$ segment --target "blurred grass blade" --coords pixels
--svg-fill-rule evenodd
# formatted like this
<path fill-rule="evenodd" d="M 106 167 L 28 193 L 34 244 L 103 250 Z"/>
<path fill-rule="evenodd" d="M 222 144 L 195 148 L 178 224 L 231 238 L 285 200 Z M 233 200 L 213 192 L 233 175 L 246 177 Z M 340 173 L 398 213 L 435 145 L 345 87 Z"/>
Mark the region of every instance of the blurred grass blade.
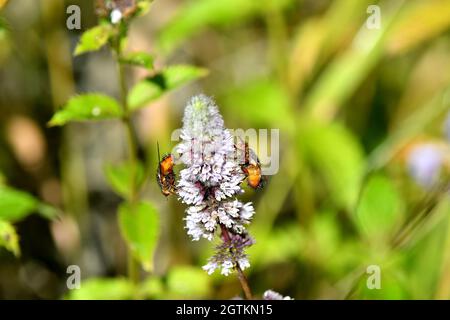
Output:
<path fill-rule="evenodd" d="M 413 138 L 417 135 L 428 125 L 434 120 L 448 112 L 450 108 L 450 88 L 446 88 L 446 89 L 437 94 L 433 99 L 412 114 L 401 123 L 398 126 L 380 146 L 379 146 L 370 154 L 367 165 L 367 172 L 371 172 L 380 168 L 387 164 L 397 153 L 400 149 L 408 140 Z"/>
<path fill-rule="evenodd" d="M 395 24 L 387 42 L 387 51 L 389 54 L 396 55 L 404 54 L 409 50 L 413 49 L 424 42 L 434 39 L 441 33 L 447 30 L 450 26 L 450 1 L 442 0 L 428 0 L 426 1 L 412 1 L 405 11 L 401 14 Z"/>
<path fill-rule="evenodd" d="M 148 103 L 155 100 L 171 90 L 175 89 L 199 78 L 207 75 L 207 70 L 205 69 L 189 65 L 174 65 L 168 67 L 160 72 L 144 79 L 137 83 L 130 91 L 128 95 L 128 102 L 130 110 L 135 110 L 144 107 Z"/>
<path fill-rule="evenodd" d="M 104 120 L 107 119 L 120 118 L 122 114 L 121 108 L 117 101 L 110 97 L 102 94 L 96 94 L 93 93 L 89 94 L 84 94 L 73 97 L 58 111 L 57 111 L 49 122 L 49 126 L 60 126 L 72 121 Z"/>
<path fill-rule="evenodd" d="M 362 0 L 358 1 L 333 1 L 324 16 L 311 18 L 300 24 L 293 42 L 293 47 L 289 59 L 289 78 L 291 89 L 295 92 L 301 92 L 302 88 L 311 77 L 321 66 L 325 62 L 340 48 L 344 47 L 349 40 L 349 36 L 354 34 L 367 17 L 366 8 L 372 2 L 369 0 Z"/>
<path fill-rule="evenodd" d="M 385 42 L 391 26 L 392 22 L 399 12 L 399 5 L 389 14 L 385 13 L 381 29 L 372 30 L 367 28 L 365 24 L 362 25 L 360 30 L 354 39 L 350 48 L 336 59 L 323 73 L 309 95 L 305 100 L 305 108 L 317 118 L 323 121 L 331 121 L 335 116 L 344 103 L 357 89 L 360 84 L 379 61 L 383 55 Z"/>

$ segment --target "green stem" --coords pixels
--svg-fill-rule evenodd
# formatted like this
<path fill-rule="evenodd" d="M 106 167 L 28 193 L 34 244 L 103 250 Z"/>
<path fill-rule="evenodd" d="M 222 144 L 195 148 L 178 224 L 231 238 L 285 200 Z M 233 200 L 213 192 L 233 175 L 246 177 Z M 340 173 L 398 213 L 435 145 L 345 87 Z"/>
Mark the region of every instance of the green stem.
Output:
<path fill-rule="evenodd" d="M 114 49 L 118 72 L 120 91 L 120 97 L 123 114 L 122 121 L 124 124 L 127 134 L 128 156 L 130 164 L 130 188 L 129 201 L 131 205 L 135 204 L 138 200 L 137 179 L 138 151 L 136 138 L 134 132 L 131 116 L 127 100 L 128 91 L 125 74 L 125 68 L 122 62 L 121 55 L 122 54 L 121 50 L 120 39 L 117 39 Z M 130 251 L 128 253 L 128 277 L 131 282 L 135 284 L 139 283 L 140 279 L 139 274 L 139 262 L 135 259 Z"/>

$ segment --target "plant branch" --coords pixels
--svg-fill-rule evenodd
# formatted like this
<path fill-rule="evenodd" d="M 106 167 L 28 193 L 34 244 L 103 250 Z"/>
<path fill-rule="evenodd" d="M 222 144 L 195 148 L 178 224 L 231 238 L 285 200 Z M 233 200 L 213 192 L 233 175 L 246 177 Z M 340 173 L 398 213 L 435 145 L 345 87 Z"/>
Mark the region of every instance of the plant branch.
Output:
<path fill-rule="evenodd" d="M 234 269 L 236 270 L 238 277 L 240 283 L 243 290 L 245 296 L 247 300 L 252 300 L 253 296 L 250 288 L 248 280 L 239 265 L 237 261 L 234 261 Z M 231 239 L 228 231 L 224 225 L 220 224 L 222 235 L 223 238 L 226 243 L 231 244 Z M 230 248 L 231 251 L 234 248 Z"/>

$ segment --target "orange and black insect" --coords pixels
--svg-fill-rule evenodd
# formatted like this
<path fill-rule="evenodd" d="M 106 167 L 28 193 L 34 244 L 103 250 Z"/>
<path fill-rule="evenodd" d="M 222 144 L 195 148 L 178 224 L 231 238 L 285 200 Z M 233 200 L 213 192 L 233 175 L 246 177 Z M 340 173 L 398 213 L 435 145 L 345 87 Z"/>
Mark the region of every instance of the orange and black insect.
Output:
<path fill-rule="evenodd" d="M 161 189 L 162 194 L 167 197 L 168 196 L 176 193 L 176 187 L 175 185 L 176 181 L 176 177 L 175 173 L 173 169 L 174 164 L 174 160 L 173 155 L 170 154 L 164 155 L 162 159 L 160 158 L 159 143 L 157 143 L 158 157 L 158 162 L 159 160 L 156 179 Z"/>
<path fill-rule="evenodd" d="M 247 183 L 251 188 L 255 189 L 259 189 L 263 188 L 266 182 L 266 177 L 262 175 L 261 165 L 259 160 L 257 156 L 251 148 L 249 147 L 247 141 L 244 144 L 244 162 L 241 167 L 244 173 L 247 177 Z"/>

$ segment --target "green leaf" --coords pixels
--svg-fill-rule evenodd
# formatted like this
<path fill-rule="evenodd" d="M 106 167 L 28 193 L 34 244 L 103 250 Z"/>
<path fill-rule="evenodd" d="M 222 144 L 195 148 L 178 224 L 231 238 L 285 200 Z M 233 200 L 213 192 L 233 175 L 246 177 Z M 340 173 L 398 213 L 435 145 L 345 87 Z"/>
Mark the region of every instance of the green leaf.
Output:
<path fill-rule="evenodd" d="M 109 24 L 102 25 L 96 26 L 84 32 L 81 36 L 80 40 L 75 49 L 74 55 L 78 55 L 82 54 L 86 52 L 94 51 L 98 50 L 105 45 L 112 34 L 113 29 Z"/>
<path fill-rule="evenodd" d="M 316 169 L 324 180 L 330 197 L 337 205 L 350 211 L 353 210 L 358 196 L 364 168 L 364 154 L 361 146 L 356 138 L 342 124 L 334 123 L 327 125 L 322 124 L 312 121 L 306 121 L 300 124 L 300 132 L 298 139 L 300 149 L 312 167 Z"/>
<path fill-rule="evenodd" d="M 103 120 L 107 119 L 118 118 L 122 116 L 121 108 L 117 101 L 108 96 L 100 94 L 83 94 L 71 98 L 63 108 L 55 113 L 49 123 L 50 126 L 59 126 L 71 121 L 98 120 Z"/>
<path fill-rule="evenodd" d="M 37 208 L 38 202 L 36 199 L 27 193 L 10 188 L 9 187 L 1 186 L 0 189 L 0 219 L 13 222 L 17 221 L 25 217 L 31 213 Z"/>
<path fill-rule="evenodd" d="M 118 165 L 107 164 L 105 167 L 105 172 L 106 178 L 108 182 L 114 191 L 125 198 L 129 197 L 131 186 L 131 172 L 132 168 L 129 163 L 123 163 Z M 145 175 L 144 166 L 139 162 L 137 166 L 134 170 L 136 170 L 136 177 L 137 175 L 136 182 L 137 186 L 141 186 L 145 179 Z"/>
<path fill-rule="evenodd" d="M 0 247 L 3 247 L 12 252 L 16 257 L 20 256 L 19 238 L 13 225 L 5 221 L 0 219 Z"/>
<path fill-rule="evenodd" d="M 145 68 L 151 70 L 153 69 L 153 65 L 154 59 L 151 55 L 145 52 L 134 52 L 132 53 L 127 54 L 120 60 L 124 63 L 136 66 L 144 67 Z"/>
<path fill-rule="evenodd" d="M 208 296 L 210 292 L 210 277 L 202 270 L 196 267 L 188 266 L 178 266 L 171 269 L 170 273 L 169 273 L 167 282 L 169 293 L 174 298 L 178 298 L 197 299 L 204 298 Z"/>
<path fill-rule="evenodd" d="M 142 80 L 135 85 L 130 91 L 128 95 L 128 103 L 130 110 L 134 110 L 143 107 L 148 103 L 155 100 L 167 92 L 182 86 L 207 74 L 207 70 L 193 66 L 187 65 L 173 65 L 175 66 L 170 66 L 158 73 Z"/>
<path fill-rule="evenodd" d="M 80 288 L 76 290 L 72 290 L 67 294 L 65 298 L 71 300 L 119 300 L 132 299 L 133 297 L 134 287 L 132 283 L 125 279 L 121 278 L 94 278 L 82 282 Z"/>
<path fill-rule="evenodd" d="M 46 204 L 42 203 L 28 193 L 4 186 L 0 186 L 0 219 L 11 222 L 15 222 L 22 219 L 28 215 L 36 211 L 46 218 L 51 219 L 57 215 L 56 209 Z"/>
<path fill-rule="evenodd" d="M 400 195 L 390 180 L 385 176 L 377 174 L 370 177 L 362 192 L 360 202 L 356 211 L 356 224 L 359 228 L 361 232 L 374 241 L 379 241 L 387 238 L 397 227 L 403 216 L 404 205 Z"/>
<path fill-rule="evenodd" d="M 124 203 L 119 207 L 119 224 L 121 232 L 134 257 L 141 262 L 144 269 L 148 271 L 151 271 L 153 267 L 153 257 L 159 235 L 160 226 L 159 225 L 159 217 L 156 208 L 151 204 L 147 202 L 140 202 L 136 204 Z"/>

